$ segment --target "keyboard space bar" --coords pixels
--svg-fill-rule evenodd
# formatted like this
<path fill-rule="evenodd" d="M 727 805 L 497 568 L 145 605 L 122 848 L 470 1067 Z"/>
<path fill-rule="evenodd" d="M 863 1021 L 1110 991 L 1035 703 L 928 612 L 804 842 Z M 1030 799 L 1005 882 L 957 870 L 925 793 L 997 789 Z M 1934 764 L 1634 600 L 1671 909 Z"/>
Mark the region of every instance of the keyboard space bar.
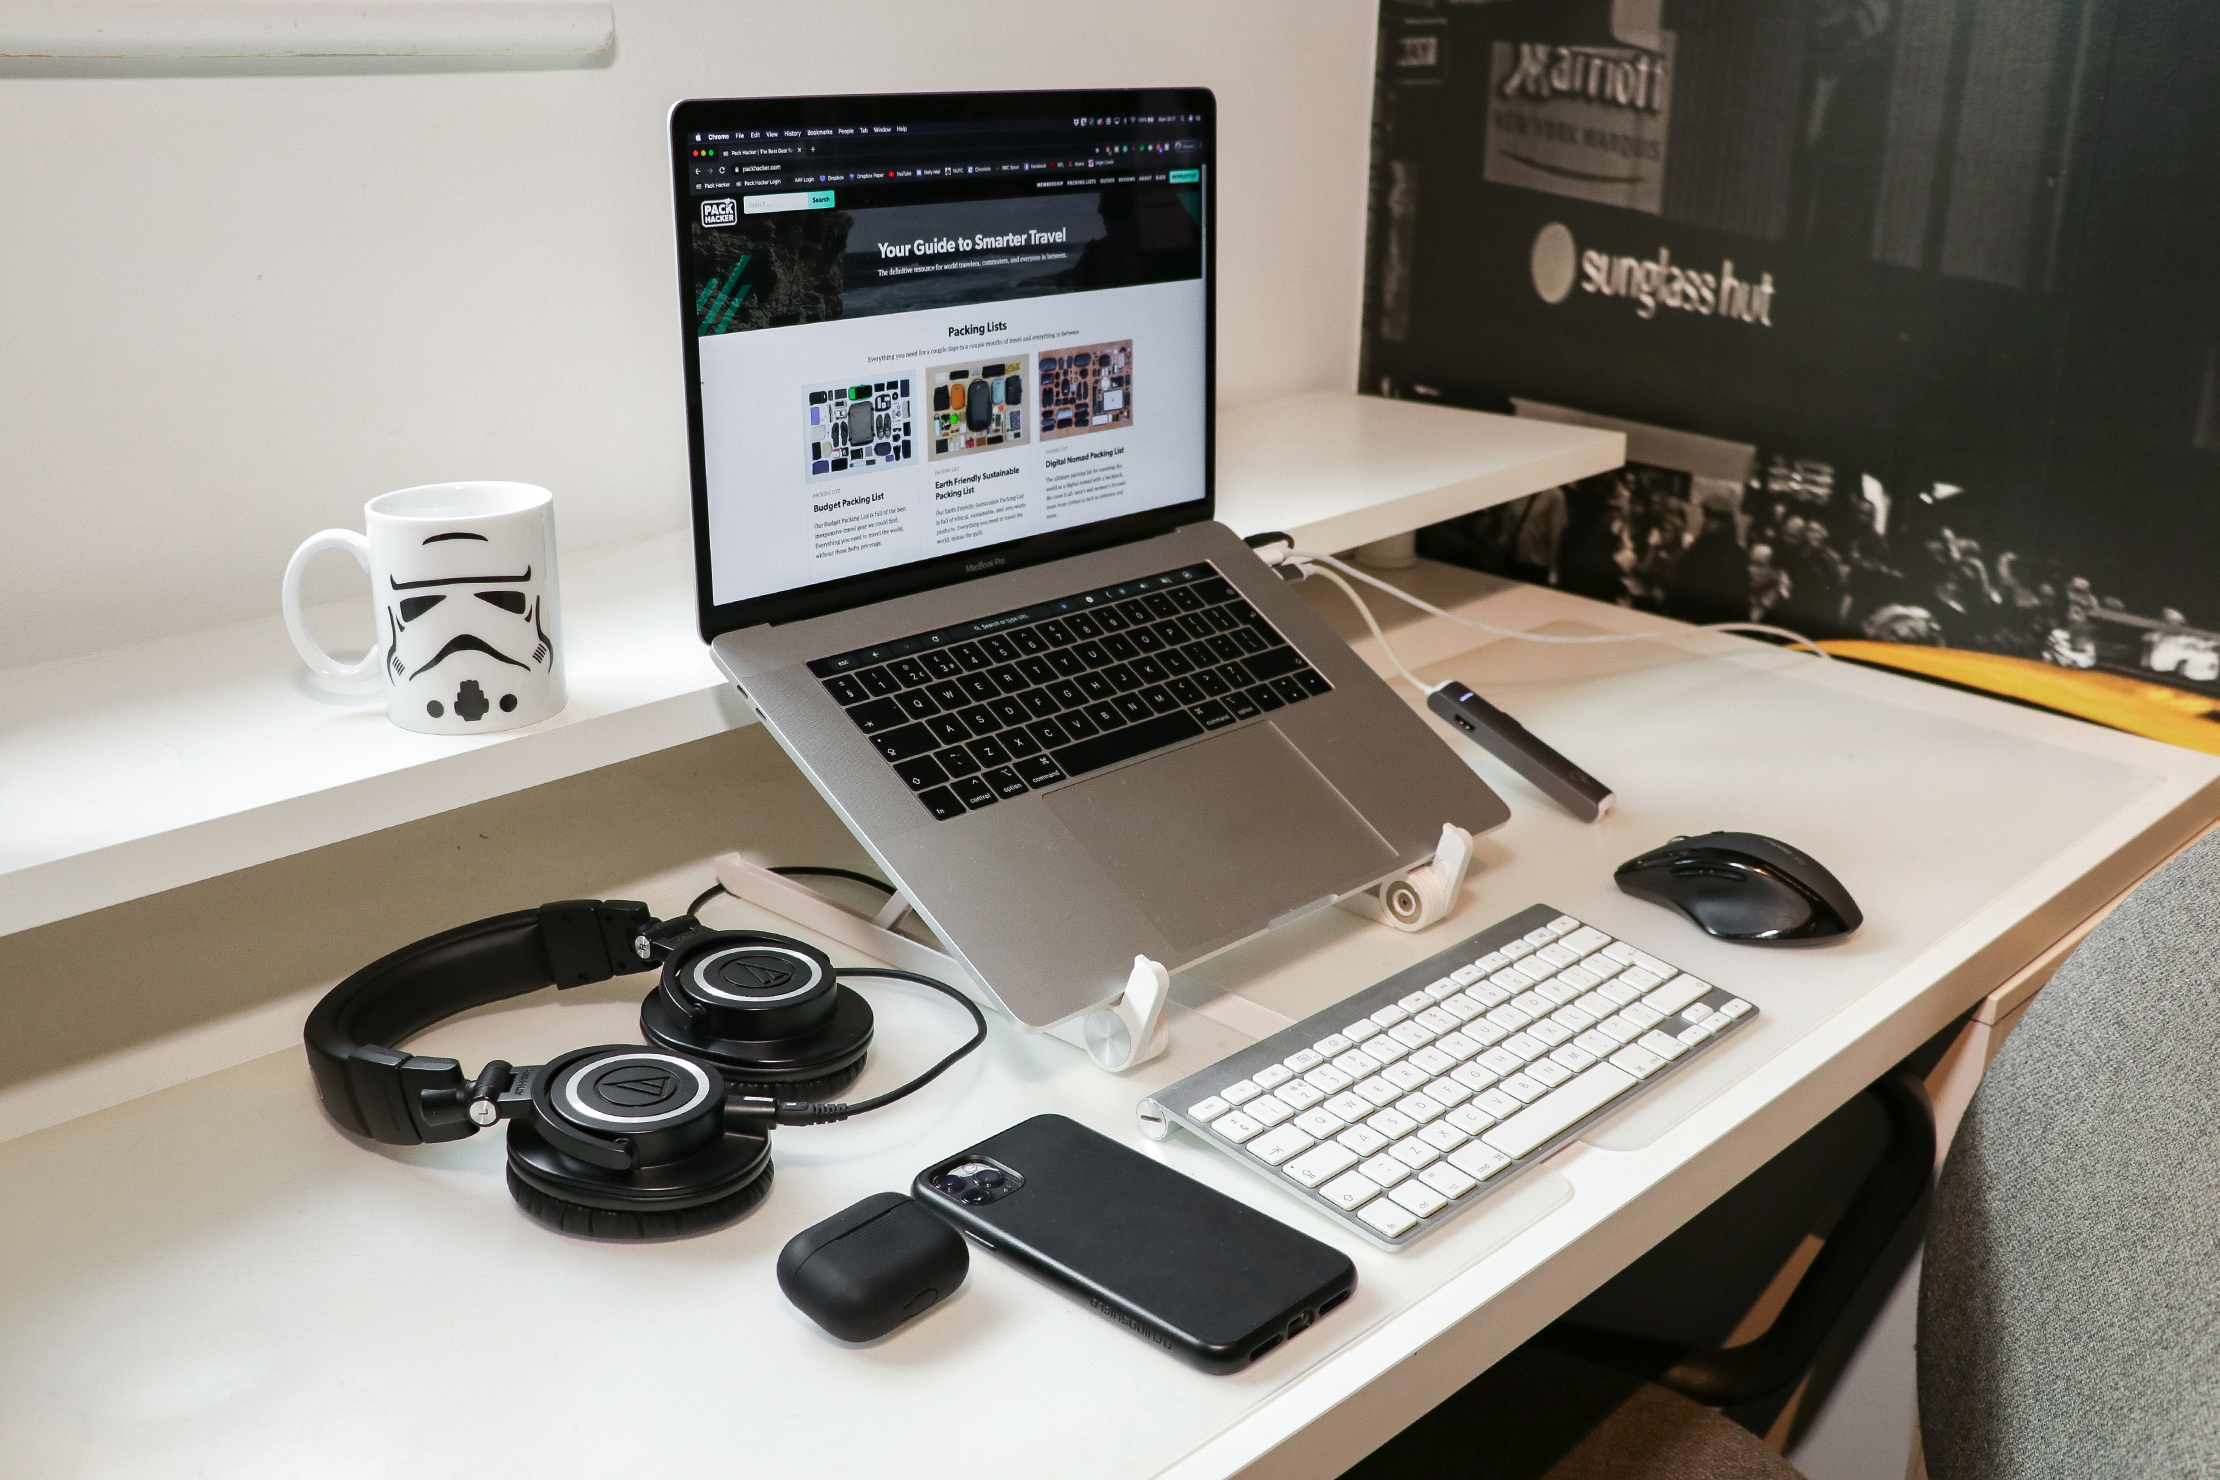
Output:
<path fill-rule="evenodd" d="M 1514 1159 L 1521 1158 L 1638 1083 L 1634 1077 L 1608 1064 L 1598 1064 L 1484 1134 L 1481 1139 L 1499 1152 Z"/>
<path fill-rule="evenodd" d="M 1204 733 L 1202 725 L 1181 709 L 1049 752 L 1067 774 L 1075 776 L 1126 760 Z"/>

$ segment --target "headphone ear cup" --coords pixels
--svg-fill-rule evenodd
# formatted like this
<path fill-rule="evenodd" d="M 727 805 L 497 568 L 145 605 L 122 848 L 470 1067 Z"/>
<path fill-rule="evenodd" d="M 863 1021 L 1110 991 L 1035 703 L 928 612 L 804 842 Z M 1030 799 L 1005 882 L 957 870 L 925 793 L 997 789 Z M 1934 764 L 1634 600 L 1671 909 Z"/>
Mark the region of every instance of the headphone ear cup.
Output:
<path fill-rule="evenodd" d="M 758 1176 L 734 1192 L 710 1202 L 669 1212 L 611 1210 L 563 1199 L 525 1182 L 513 1165 L 507 1169 L 507 1184 L 513 1199 L 523 1212 L 547 1227 L 572 1236 L 609 1242 L 640 1242 L 678 1239 L 720 1228 L 745 1216 L 768 1196 L 774 1171 L 767 1162 Z"/>
<path fill-rule="evenodd" d="M 860 1077 L 865 1066 L 862 1058 L 847 1067 L 822 1077 L 796 1081 L 759 1081 L 748 1078 L 749 1066 L 718 1064 L 733 1092 L 781 1099 L 817 1102 L 830 1100 L 853 1085 Z"/>
<path fill-rule="evenodd" d="M 735 1090 L 793 1100 L 824 1100 L 842 1091 L 860 1075 L 875 1028 L 870 1003 L 838 981 L 829 959 L 805 942 L 765 932 L 701 932 L 682 941 L 664 964 L 661 985 L 643 999 L 639 1026 L 647 1043 L 714 1065 Z"/>

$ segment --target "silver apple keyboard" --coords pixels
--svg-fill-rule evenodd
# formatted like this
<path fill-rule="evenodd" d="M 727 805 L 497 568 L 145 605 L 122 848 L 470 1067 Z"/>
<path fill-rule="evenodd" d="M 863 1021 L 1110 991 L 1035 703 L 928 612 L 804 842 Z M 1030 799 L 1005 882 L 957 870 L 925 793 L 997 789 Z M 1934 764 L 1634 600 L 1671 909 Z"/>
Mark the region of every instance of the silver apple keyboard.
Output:
<path fill-rule="evenodd" d="M 1551 907 L 1537 905 L 1228 1057 L 1140 1102 L 1143 1131 L 1161 1138 L 1175 1124 L 1376 1243 L 1398 1249 L 1482 1200 L 1641 1091 L 1658 1083 L 1757 1012 L 1754 1005 Z"/>

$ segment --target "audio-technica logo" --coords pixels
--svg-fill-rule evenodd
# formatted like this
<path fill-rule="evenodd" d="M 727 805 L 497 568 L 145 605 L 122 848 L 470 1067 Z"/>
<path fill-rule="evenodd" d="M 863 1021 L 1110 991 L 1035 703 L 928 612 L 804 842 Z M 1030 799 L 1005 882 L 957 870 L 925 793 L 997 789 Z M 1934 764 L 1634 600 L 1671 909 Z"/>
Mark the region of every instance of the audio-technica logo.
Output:
<path fill-rule="evenodd" d="M 611 1104 L 633 1108 L 649 1107 L 670 1098 L 676 1078 L 666 1070 L 648 1065 L 620 1067 L 603 1076 L 595 1086 L 601 1097 Z"/>
<path fill-rule="evenodd" d="M 742 959 L 730 963 L 726 969 L 726 979 L 736 986 L 761 990 L 774 990 L 786 987 L 793 980 L 793 973 L 786 967 L 766 961 Z"/>
<path fill-rule="evenodd" d="M 738 222 L 738 202 L 732 198 L 701 201 L 701 224 L 705 227 L 731 226 Z"/>

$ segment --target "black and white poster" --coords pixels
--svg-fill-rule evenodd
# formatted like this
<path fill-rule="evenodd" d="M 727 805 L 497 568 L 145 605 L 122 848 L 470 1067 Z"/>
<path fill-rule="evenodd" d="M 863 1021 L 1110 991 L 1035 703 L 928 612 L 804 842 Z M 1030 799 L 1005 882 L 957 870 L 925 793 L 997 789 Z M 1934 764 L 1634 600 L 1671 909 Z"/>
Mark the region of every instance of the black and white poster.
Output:
<path fill-rule="evenodd" d="M 2194 0 L 1383 0 L 1376 107 L 1363 376 L 1366 391 L 1626 430 L 1629 468 L 1428 530 L 1426 554 L 1692 620 L 1767 620 L 1815 635 L 1934 644 L 2130 674 L 2220 696 L 2220 87 L 2220 5 Z"/>

